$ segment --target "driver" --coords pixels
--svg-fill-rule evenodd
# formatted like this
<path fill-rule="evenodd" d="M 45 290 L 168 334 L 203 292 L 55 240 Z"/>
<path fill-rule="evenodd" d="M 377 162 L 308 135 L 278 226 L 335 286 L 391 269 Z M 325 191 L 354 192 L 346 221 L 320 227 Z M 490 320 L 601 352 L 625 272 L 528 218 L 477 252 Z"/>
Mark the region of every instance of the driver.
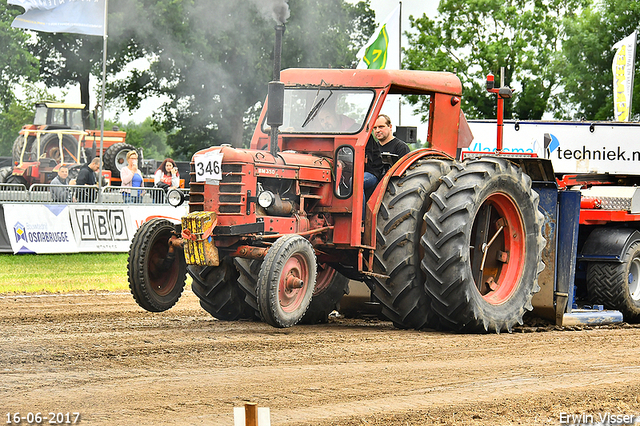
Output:
<path fill-rule="evenodd" d="M 335 113 L 331 108 L 324 108 L 320 110 L 318 116 L 318 120 L 322 129 L 322 130 L 330 132 L 341 132 L 348 131 L 354 127 L 354 125 L 357 125 L 356 121 L 349 117 L 344 115 Z"/>

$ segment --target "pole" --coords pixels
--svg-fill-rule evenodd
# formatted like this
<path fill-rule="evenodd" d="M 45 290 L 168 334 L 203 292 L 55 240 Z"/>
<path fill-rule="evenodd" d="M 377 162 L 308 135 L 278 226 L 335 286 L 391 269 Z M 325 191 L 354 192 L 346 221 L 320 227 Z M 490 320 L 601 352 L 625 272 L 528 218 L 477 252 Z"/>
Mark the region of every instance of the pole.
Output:
<path fill-rule="evenodd" d="M 402 69 L 401 59 L 402 59 L 401 47 L 402 43 L 401 41 L 402 39 L 402 0 L 399 3 L 400 8 L 399 13 L 399 38 L 398 36 L 399 44 L 399 53 L 398 51 L 399 59 L 399 68 Z M 401 126 L 402 115 L 401 111 L 402 95 L 399 95 L 398 102 L 398 126 Z"/>
<path fill-rule="evenodd" d="M 107 43 L 108 0 L 105 0 L 104 22 L 103 43 L 103 58 L 102 77 L 101 100 L 101 115 L 100 138 L 100 161 L 98 181 L 98 202 L 102 202 L 102 182 L 103 160 L 104 136 L 104 118 L 105 102 L 106 78 Z"/>

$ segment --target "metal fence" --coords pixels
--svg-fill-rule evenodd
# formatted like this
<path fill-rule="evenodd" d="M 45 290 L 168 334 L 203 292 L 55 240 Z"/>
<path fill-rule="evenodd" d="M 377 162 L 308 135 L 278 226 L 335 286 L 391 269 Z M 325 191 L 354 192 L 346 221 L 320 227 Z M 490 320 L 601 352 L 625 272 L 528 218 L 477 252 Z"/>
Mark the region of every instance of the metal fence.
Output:
<path fill-rule="evenodd" d="M 0 201 L 4 202 L 27 203 L 32 202 L 56 204 L 85 203 L 120 204 L 142 205 L 169 204 L 165 191 L 159 188 L 149 188 L 110 186 L 103 187 L 100 192 L 96 186 L 33 184 L 29 190 L 23 184 L 11 184 L 1 183 L 0 188 Z M 189 189 L 179 189 L 186 194 Z"/>

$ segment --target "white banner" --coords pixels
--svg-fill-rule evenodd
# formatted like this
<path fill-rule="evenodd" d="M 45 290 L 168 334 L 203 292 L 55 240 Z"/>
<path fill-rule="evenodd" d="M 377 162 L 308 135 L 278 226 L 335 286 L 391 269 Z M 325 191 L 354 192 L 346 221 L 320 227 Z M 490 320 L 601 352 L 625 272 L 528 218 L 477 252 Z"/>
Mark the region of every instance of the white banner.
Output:
<path fill-rule="evenodd" d="M 614 55 L 612 66 L 613 77 L 614 115 L 614 120 L 620 122 L 629 121 L 631 114 L 635 60 L 635 54 L 637 38 L 637 31 L 634 31 L 632 34 L 615 44 L 612 48 L 617 49 Z"/>
<path fill-rule="evenodd" d="M 540 157 L 551 159 L 555 172 L 567 174 L 582 173 L 604 173 L 637 175 L 640 168 L 640 146 L 630 142 L 640 140 L 640 124 L 634 123 L 599 122 L 595 123 L 583 122 L 548 122 L 540 121 L 520 122 L 504 121 L 504 151 L 514 153 L 536 154 Z M 462 150 L 462 152 L 479 152 L 490 153 L 496 150 L 497 125 L 495 121 L 467 120 L 474 137 L 469 147 Z"/>
<path fill-rule="evenodd" d="M 127 252 L 136 230 L 146 221 L 154 217 L 160 217 L 178 222 L 187 212 L 188 204 L 176 208 L 166 205 L 161 206 L 95 205 L 59 205 L 7 203 L 3 205 L 6 228 L 14 253 L 64 253 L 87 252 Z"/>

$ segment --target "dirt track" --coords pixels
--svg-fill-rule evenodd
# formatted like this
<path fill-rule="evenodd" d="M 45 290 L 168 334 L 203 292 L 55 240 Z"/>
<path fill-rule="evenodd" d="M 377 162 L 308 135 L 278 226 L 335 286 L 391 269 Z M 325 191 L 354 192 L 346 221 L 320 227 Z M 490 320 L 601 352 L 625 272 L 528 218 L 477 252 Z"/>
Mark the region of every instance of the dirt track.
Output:
<path fill-rule="evenodd" d="M 81 424 L 104 425 L 233 425 L 233 408 L 249 401 L 271 409 L 271 425 L 465 425 L 558 424 L 569 415 L 588 414 L 596 421 L 604 414 L 640 416 L 640 327 L 628 326 L 565 330 L 523 328 L 509 335 L 455 335 L 429 331 L 403 331 L 378 320 L 334 320 L 326 325 L 276 329 L 261 323 L 216 321 L 200 308 L 196 297 L 188 290 L 175 308 L 162 314 L 150 314 L 139 308 L 128 294 L 0 298 L 0 327 L 3 345 L 0 354 L 0 422 L 7 423 L 7 413 L 81 412 Z"/>

